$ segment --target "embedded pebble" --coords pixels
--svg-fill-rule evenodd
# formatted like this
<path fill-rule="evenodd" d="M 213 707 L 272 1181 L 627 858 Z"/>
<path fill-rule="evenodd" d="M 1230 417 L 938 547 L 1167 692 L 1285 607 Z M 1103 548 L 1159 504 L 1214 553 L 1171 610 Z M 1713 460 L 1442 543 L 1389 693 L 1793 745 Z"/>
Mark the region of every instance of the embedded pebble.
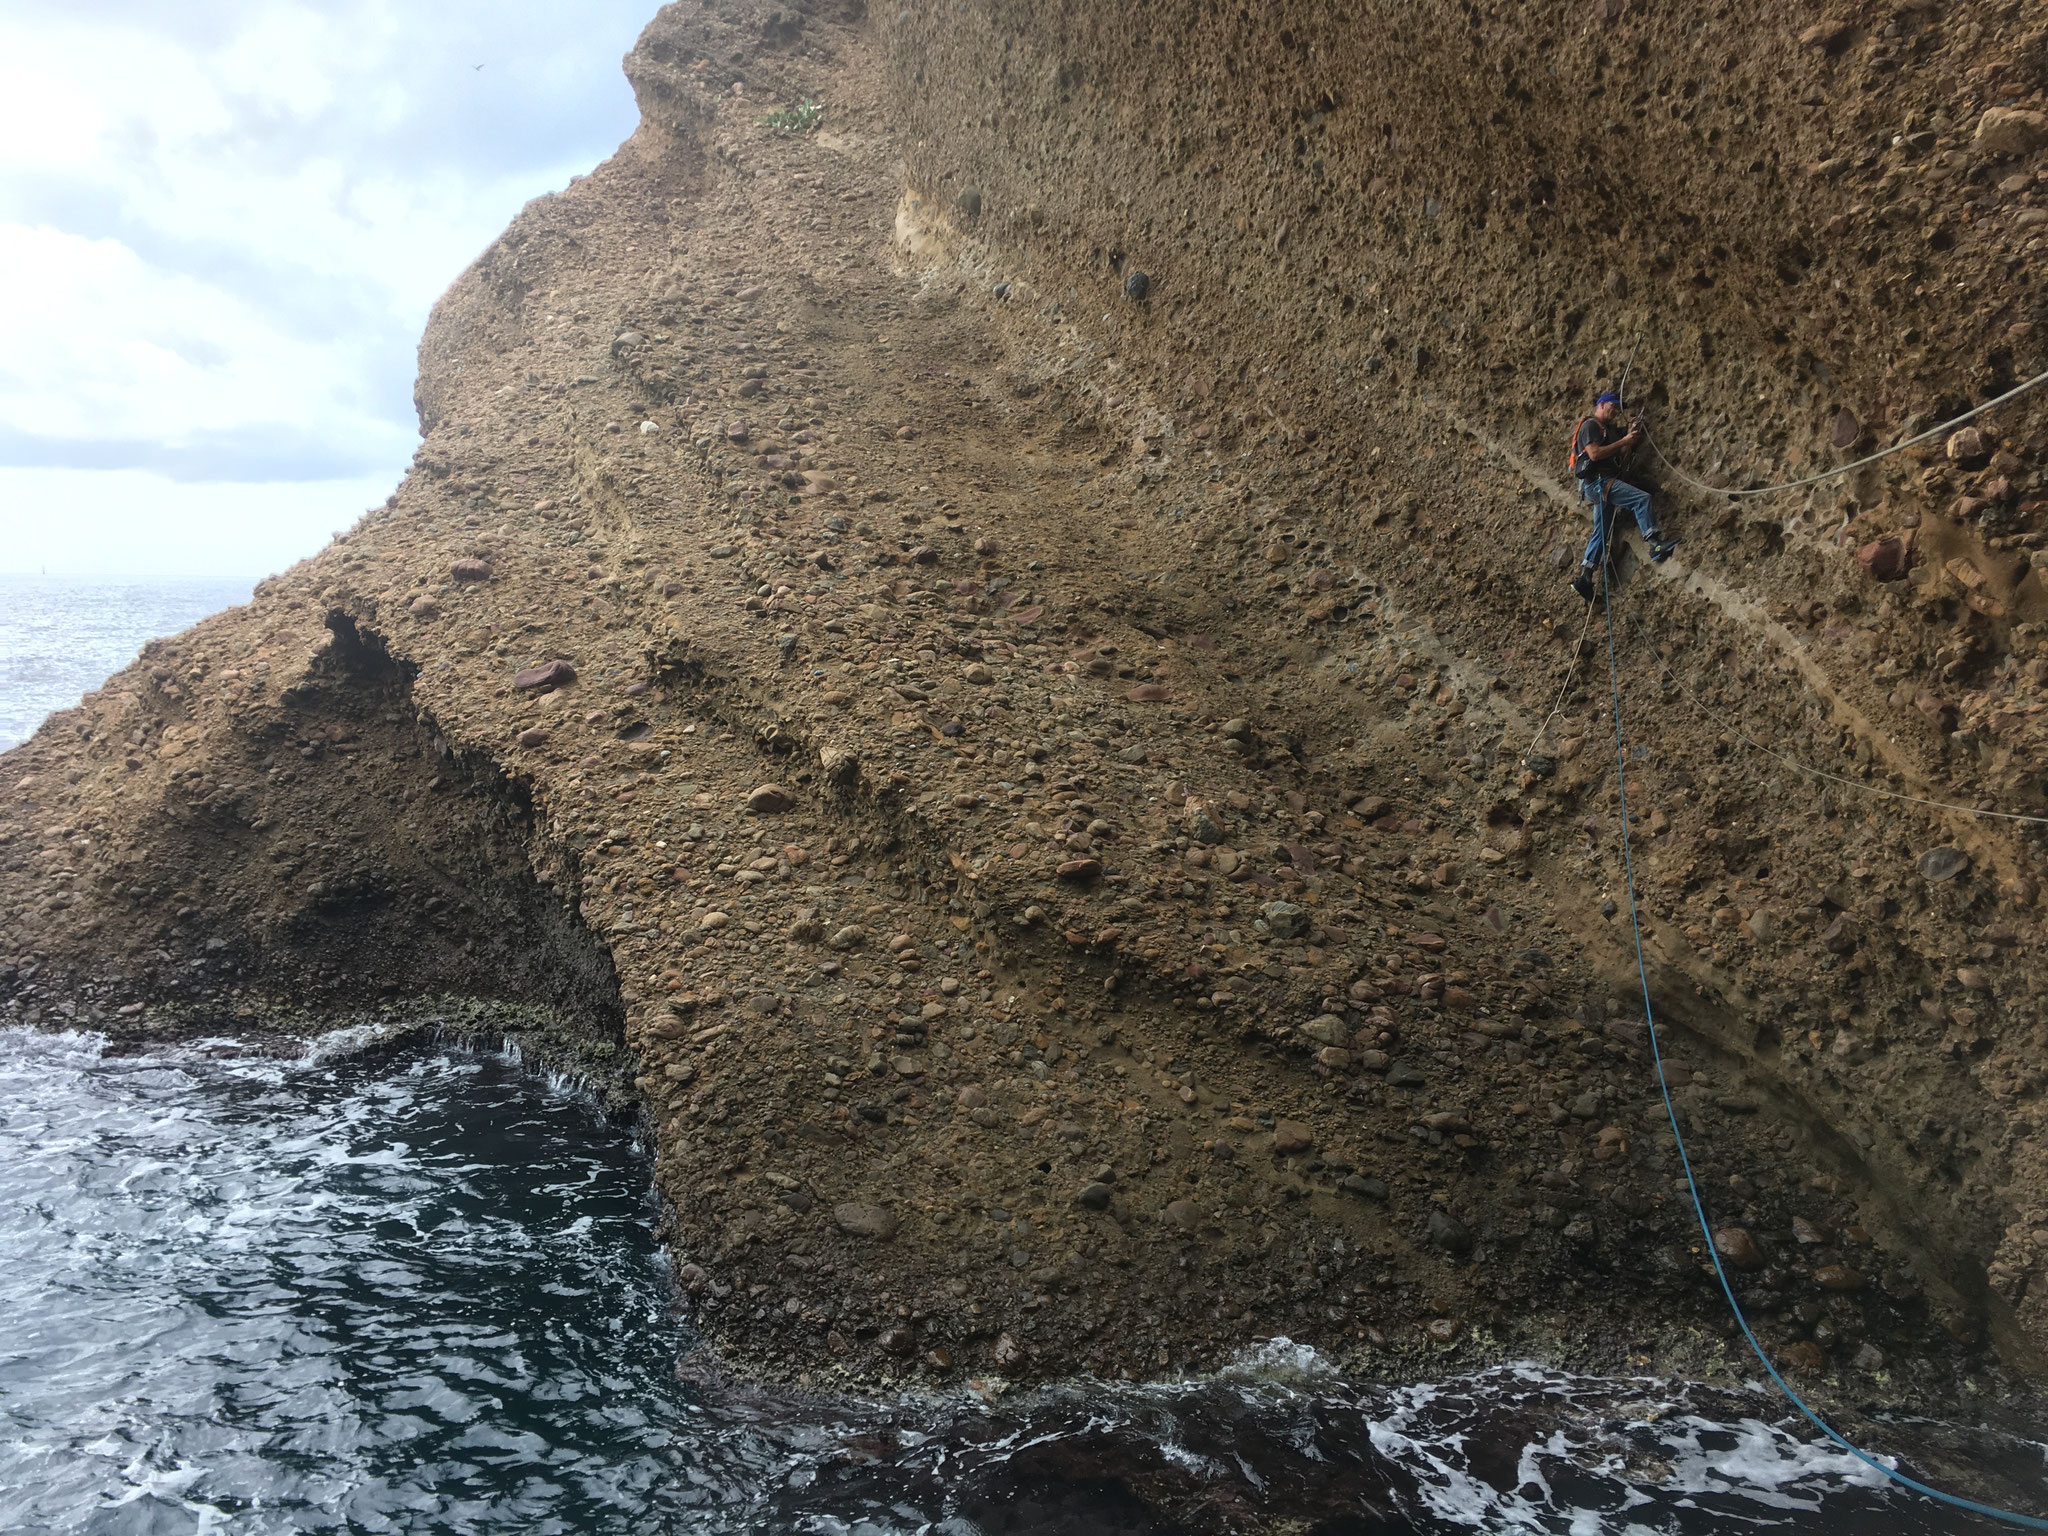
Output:
<path fill-rule="evenodd" d="M 851 1236 L 880 1241 L 892 1239 L 900 1229 L 899 1219 L 893 1211 L 883 1205 L 864 1202 L 843 1202 L 833 1207 L 833 1220 L 839 1230 Z"/>

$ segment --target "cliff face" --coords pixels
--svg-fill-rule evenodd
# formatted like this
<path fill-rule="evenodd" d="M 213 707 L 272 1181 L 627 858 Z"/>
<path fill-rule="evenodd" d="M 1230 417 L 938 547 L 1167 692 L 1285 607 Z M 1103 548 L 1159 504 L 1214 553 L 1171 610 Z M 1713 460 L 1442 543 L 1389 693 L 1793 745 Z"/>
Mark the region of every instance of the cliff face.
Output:
<path fill-rule="evenodd" d="M 1275 1331 L 1388 1364 L 1422 1348 L 1702 1365 L 1674 1340 L 1719 1318 L 1647 1060 L 1623 882 L 1604 623 L 1564 587 L 1588 522 L 1560 467 L 1568 430 L 1624 366 L 1664 454 L 1716 485 L 1794 479 L 1902 439 L 2040 370 L 2048 35 L 2024 7 L 1658 14 L 1602 5 L 1414 8 L 669 6 L 627 61 L 644 124 L 611 163 L 526 211 L 442 301 L 421 348 L 422 453 L 388 505 L 238 609 L 161 646 L 7 758 L 0 905 L 7 1019 L 161 1028 L 453 994 L 541 1003 L 625 1060 L 654 1127 L 677 1260 L 713 1337 L 749 1369 L 898 1375 L 1183 1368 Z M 2043 1360 L 2039 827 L 1921 803 L 2041 815 L 2044 393 L 1813 491 L 1732 503 L 1642 471 L 1682 549 L 1659 568 L 1625 558 L 1612 609 L 1649 977 L 1709 1205 L 1769 1343 L 1801 1368 L 1857 1374 L 1979 1349 L 2029 1372 Z M 815 96 L 822 128 L 778 133 L 766 114 Z"/>

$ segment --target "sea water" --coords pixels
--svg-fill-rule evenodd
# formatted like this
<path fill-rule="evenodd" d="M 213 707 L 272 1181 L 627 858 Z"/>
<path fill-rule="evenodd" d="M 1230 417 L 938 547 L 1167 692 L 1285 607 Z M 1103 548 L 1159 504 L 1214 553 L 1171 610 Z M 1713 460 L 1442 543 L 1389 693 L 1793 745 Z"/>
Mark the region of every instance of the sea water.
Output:
<path fill-rule="evenodd" d="M 112 577 L 64 577 L 0 574 L 0 752 L 27 739 L 51 711 L 76 705 L 82 696 L 134 659 L 147 640 L 176 633 L 205 616 L 250 598 L 251 583 L 204 579 L 176 580 Z"/>

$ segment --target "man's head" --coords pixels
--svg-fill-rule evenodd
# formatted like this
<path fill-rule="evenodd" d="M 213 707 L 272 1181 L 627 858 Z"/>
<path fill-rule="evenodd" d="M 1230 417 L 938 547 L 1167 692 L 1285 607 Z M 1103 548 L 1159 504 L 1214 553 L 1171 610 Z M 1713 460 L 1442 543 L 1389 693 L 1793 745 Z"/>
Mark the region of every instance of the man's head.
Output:
<path fill-rule="evenodd" d="M 1604 392 L 1597 397 L 1593 414 L 1595 418 L 1604 424 L 1612 422 L 1619 413 L 1620 403 L 1618 395 L 1612 392 Z"/>

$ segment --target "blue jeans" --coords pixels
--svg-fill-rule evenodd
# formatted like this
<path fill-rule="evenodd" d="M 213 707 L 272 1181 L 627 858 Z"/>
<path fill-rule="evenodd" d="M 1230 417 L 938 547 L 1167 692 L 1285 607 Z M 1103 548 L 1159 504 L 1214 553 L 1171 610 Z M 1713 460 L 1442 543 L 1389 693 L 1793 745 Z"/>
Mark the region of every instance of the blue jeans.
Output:
<path fill-rule="evenodd" d="M 1605 496 L 1601 496 L 1601 481 L 1580 481 L 1581 496 L 1594 503 L 1595 510 L 1593 534 L 1583 556 L 1582 564 L 1587 570 L 1599 566 L 1605 557 L 1610 519 L 1608 510 L 1631 513 L 1644 539 L 1653 540 L 1660 537 L 1648 492 L 1618 479 L 1607 479 L 1604 484 Z"/>

